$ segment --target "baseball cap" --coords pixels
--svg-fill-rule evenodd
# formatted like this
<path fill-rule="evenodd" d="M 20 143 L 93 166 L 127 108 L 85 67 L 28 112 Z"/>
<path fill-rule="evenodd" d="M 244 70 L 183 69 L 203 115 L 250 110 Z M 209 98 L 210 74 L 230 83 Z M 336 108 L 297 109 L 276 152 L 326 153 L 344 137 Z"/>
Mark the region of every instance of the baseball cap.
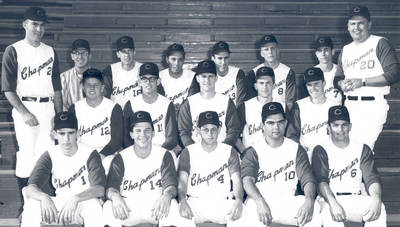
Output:
<path fill-rule="evenodd" d="M 140 67 L 139 71 L 139 75 L 140 77 L 146 75 L 152 75 L 158 77 L 159 77 L 159 70 L 157 65 L 156 64 L 147 62 L 148 63 L 143 63 Z"/>
<path fill-rule="evenodd" d="M 305 83 L 321 80 L 324 81 L 324 75 L 323 71 L 319 68 L 313 67 L 306 69 L 304 73 L 304 79 Z"/>
<path fill-rule="evenodd" d="M 117 50 L 119 51 L 126 48 L 133 49 L 135 49 L 133 38 L 129 36 L 123 36 L 118 39 L 116 45 L 117 43 Z"/>
<path fill-rule="evenodd" d="M 181 44 L 173 43 L 175 44 L 173 44 L 169 46 L 168 47 L 166 53 L 167 56 L 169 56 L 174 52 L 181 52 L 183 54 L 185 53 L 184 48 Z"/>
<path fill-rule="evenodd" d="M 204 73 L 212 73 L 216 75 L 217 74 L 216 70 L 216 66 L 214 62 L 210 60 L 206 60 L 199 62 L 197 67 L 195 69 L 196 75 L 198 75 Z"/>
<path fill-rule="evenodd" d="M 30 19 L 28 20 L 39 21 L 48 22 L 48 18 L 46 14 L 46 12 L 43 8 L 39 7 L 30 7 L 24 12 L 23 19 L 23 20 Z"/>
<path fill-rule="evenodd" d="M 278 42 L 275 36 L 271 34 L 267 35 L 266 35 L 262 37 L 259 41 L 259 46 L 261 47 L 266 44 L 270 43 L 274 43 L 278 44 Z"/>
<path fill-rule="evenodd" d="M 320 37 L 314 41 L 314 46 L 315 50 L 318 50 L 318 48 L 323 47 L 330 47 L 332 50 L 333 46 L 333 43 L 331 38 L 326 36 L 327 37 Z"/>
<path fill-rule="evenodd" d="M 269 102 L 264 105 L 262 109 L 262 123 L 263 121 L 264 123 L 268 116 L 276 114 L 282 114 L 283 117 L 286 118 L 285 115 L 285 113 L 282 105 L 278 102 Z"/>
<path fill-rule="evenodd" d="M 274 80 L 275 76 L 273 69 L 269 67 L 263 66 L 265 67 L 260 67 L 256 72 L 255 80 L 256 78 L 256 81 L 259 77 L 266 76 L 272 77 Z"/>
<path fill-rule="evenodd" d="M 90 51 L 90 46 L 88 41 L 83 39 L 79 39 L 75 40 L 72 44 L 72 51 L 74 51 L 78 49 L 79 48 L 83 48 L 87 50 L 89 53 Z"/>
<path fill-rule="evenodd" d="M 218 116 L 217 112 L 213 111 L 207 111 L 200 113 L 198 121 L 198 128 L 202 127 L 203 125 L 210 124 L 217 125 L 215 126 L 220 127 L 221 124 L 219 120 L 219 116 Z"/>
<path fill-rule="evenodd" d="M 88 69 L 83 72 L 82 81 L 83 83 L 86 79 L 91 78 L 95 78 L 102 82 L 105 80 L 103 80 L 103 76 L 101 72 L 97 69 L 93 68 L 90 68 Z"/>
<path fill-rule="evenodd" d="M 154 130 L 153 122 L 151 117 L 150 113 L 149 113 L 145 111 L 136 111 L 138 112 L 134 112 L 129 118 L 129 125 L 131 130 L 137 123 L 146 122 L 150 123 L 153 130 Z"/>
<path fill-rule="evenodd" d="M 356 5 L 352 7 L 351 8 L 349 12 L 348 19 L 349 20 L 355 16 L 361 16 L 365 18 L 369 21 L 370 21 L 370 14 L 368 8 L 365 6 Z"/>
<path fill-rule="evenodd" d="M 65 128 L 77 129 L 78 127 L 77 119 L 75 115 L 70 112 L 64 111 L 65 112 L 60 112 L 55 115 L 54 120 L 54 130 Z"/>
<path fill-rule="evenodd" d="M 330 107 L 329 111 L 328 112 L 328 124 L 332 123 L 334 121 L 338 120 L 342 120 L 346 121 L 350 123 L 350 120 L 349 113 L 346 107 L 341 105 L 336 105 L 338 106 L 334 106 Z"/>
<path fill-rule="evenodd" d="M 226 42 L 222 41 L 218 41 L 220 42 L 215 43 L 212 48 L 212 55 L 216 54 L 220 52 L 224 52 L 231 53 L 229 47 L 229 46 Z"/>

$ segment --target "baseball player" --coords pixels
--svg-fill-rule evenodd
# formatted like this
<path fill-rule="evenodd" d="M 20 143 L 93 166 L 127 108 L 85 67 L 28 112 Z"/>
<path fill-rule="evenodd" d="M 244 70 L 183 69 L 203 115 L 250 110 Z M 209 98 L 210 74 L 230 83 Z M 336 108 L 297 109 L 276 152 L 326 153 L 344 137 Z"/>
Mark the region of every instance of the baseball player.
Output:
<path fill-rule="evenodd" d="M 279 224 L 301 226 L 310 226 L 321 227 L 319 216 L 319 205 L 315 203 L 316 183 L 307 155 L 303 148 L 297 143 L 284 137 L 285 130 L 287 122 L 285 116 L 284 110 L 281 104 L 277 102 L 269 102 L 263 106 L 261 116 L 264 123 L 264 139 L 256 143 L 247 149 L 242 159 L 241 166 L 242 176 L 244 189 L 248 196 L 245 205 L 241 219 L 236 222 L 229 225 L 229 227 L 236 226 L 269 226 L 273 223 Z M 301 195 L 295 196 L 298 180 L 305 193 L 305 196 Z"/>
<path fill-rule="evenodd" d="M 289 111 L 291 107 L 296 100 L 296 93 L 295 72 L 291 68 L 284 64 L 280 62 L 280 51 L 276 37 L 271 34 L 262 37 L 257 43 L 257 45 L 260 50 L 260 55 L 264 60 L 264 62 L 254 68 L 250 71 L 248 75 L 250 79 L 255 76 L 257 69 L 264 66 L 268 66 L 274 70 L 275 78 L 275 84 L 273 92 L 273 99 L 279 101 L 285 108 L 287 107 Z M 256 91 L 252 88 L 248 88 L 249 98 L 256 97 Z"/>
<path fill-rule="evenodd" d="M 333 63 L 332 59 L 333 53 L 333 43 L 331 37 L 320 37 L 314 41 L 315 54 L 318 60 L 319 64 L 313 67 L 319 68 L 323 71 L 325 83 L 326 83 L 325 90 L 326 97 L 335 101 L 338 103 L 342 103 L 342 94 L 339 89 L 334 88 L 333 82 L 335 74 L 337 69 L 337 65 Z"/>
<path fill-rule="evenodd" d="M 299 143 L 307 153 L 311 161 L 311 154 L 314 147 L 316 145 L 327 139 L 327 123 L 328 119 L 326 114 L 331 106 L 342 104 L 340 102 L 326 97 L 325 88 L 326 83 L 323 72 L 320 68 L 310 67 L 304 73 L 304 79 L 307 90 L 310 96 L 297 101 L 295 103 L 288 118 L 288 126 L 286 134 L 287 137 Z"/>
<path fill-rule="evenodd" d="M 221 130 L 221 124 L 217 112 L 213 111 L 206 111 L 199 114 L 197 125 L 201 133 L 201 142 L 190 145 L 185 148 L 180 155 L 178 168 L 179 180 L 178 192 L 179 204 L 179 212 L 182 217 L 177 226 L 181 227 L 196 226 L 196 224 L 206 222 L 212 222 L 220 224 L 226 224 L 239 218 L 242 211 L 243 192 L 242 183 L 240 177 L 240 166 L 238 154 L 232 146 L 222 143 L 216 141 Z"/>
<path fill-rule="evenodd" d="M 16 174 L 20 191 L 27 183 L 28 178 L 37 160 L 44 151 L 54 143 L 50 135 L 52 130 L 51 120 L 54 116 L 56 112 L 60 112 L 62 108 L 61 84 L 59 74 L 58 58 L 53 48 L 41 42 L 44 33 L 47 20 L 47 16 L 44 8 L 34 7 L 30 7 L 25 11 L 22 24 L 25 31 L 25 38 L 7 47 L 4 52 L 2 62 L 2 91 L 9 102 L 13 107 L 12 114 L 17 141 L 19 149 L 16 154 Z"/>
<path fill-rule="evenodd" d="M 159 226 L 167 226 L 174 225 L 174 220 L 178 220 L 179 216 L 177 202 L 174 198 L 177 194 L 177 174 L 171 153 L 159 146 L 153 144 L 152 139 L 154 135 L 154 130 L 153 121 L 149 113 L 144 111 L 137 111 L 130 117 L 130 134 L 135 143 L 122 151 L 113 159 L 107 181 L 107 188 L 106 192 L 107 200 L 103 207 L 103 214 L 106 220 L 106 223 L 112 227 L 130 226 L 145 223 L 159 224 Z"/>
<path fill-rule="evenodd" d="M 123 116 L 122 109 L 118 104 L 103 96 L 104 88 L 104 82 L 102 74 L 98 69 L 91 68 L 83 72 L 82 82 L 83 90 L 87 97 L 78 101 L 69 108 L 69 111 L 76 115 L 78 122 L 78 128 L 79 142 L 86 144 L 94 150 L 99 152 L 105 170 L 107 174 L 115 152 L 119 151 L 122 147 L 123 141 Z"/>
<path fill-rule="evenodd" d="M 242 127 L 243 127 L 242 134 L 242 140 L 239 139 L 236 146 L 241 151 L 250 146 L 254 143 L 263 139 L 263 123 L 261 118 L 261 114 L 262 108 L 266 103 L 273 101 L 272 97 L 272 93 L 274 84 L 274 72 L 272 68 L 266 67 L 260 67 L 257 71 L 255 75 L 254 88 L 257 92 L 257 96 L 249 100 L 238 106 L 238 112 Z"/>
<path fill-rule="evenodd" d="M 63 108 L 66 112 L 71 105 L 80 100 L 84 97 L 82 87 L 82 83 L 81 83 L 83 72 L 90 68 L 90 64 L 89 62 L 91 58 L 90 48 L 89 41 L 82 39 L 76 39 L 72 44 L 72 51 L 70 56 L 74 63 L 74 67 L 73 67 L 66 71 L 60 74 L 61 82 L 62 86 Z"/>
<path fill-rule="evenodd" d="M 88 146 L 77 142 L 78 132 L 78 126 L 76 117 L 72 113 L 66 112 L 59 112 L 54 118 L 54 133 L 55 137 L 58 141 L 58 145 L 53 146 L 40 157 L 29 179 L 29 185 L 24 188 L 24 197 L 27 199 L 25 203 L 21 221 L 21 227 L 40 227 L 42 222 L 50 224 L 55 223 L 64 225 L 75 224 L 85 224 L 86 227 L 95 227 L 104 226 L 103 219 L 101 218 L 102 210 L 100 199 L 104 194 L 104 190 L 106 179 L 99 154 Z M 51 196 L 41 190 L 42 186 L 50 184 L 55 188 L 55 196 Z"/>
<path fill-rule="evenodd" d="M 223 41 L 218 41 L 220 42 L 215 43 L 211 50 L 211 60 L 216 64 L 216 70 L 218 79 L 215 85 L 215 91 L 220 94 L 227 95 L 233 100 L 236 105 L 243 103 L 246 97 L 247 90 L 245 80 L 245 75 L 244 71 L 237 67 L 230 65 L 230 56 L 231 52 L 227 43 Z M 194 78 L 191 87 L 189 91 L 189 96 L 196 93 L 200 92 L 199 82 Z"/>
<path fill-rule="evenodd" d="M 183 68 L 185 57 L 185 51 L 183 46 L 179 44 L 175 43 L 167 47 L 165 61 L 169 67 L 160 71 L 159 75 L 161 82 L 162 86 L 164 89 L 165 95 L 175 106 L 176 114 L 180 106 L 187 97 L 190 85 L 193 79 L 195 74 L 192 70 L 184 69 Z"/>
<path fill-rule="evenodd" d="M 353 40 L 350 44 L 344 46 L 338 60 L 338 68 L 334 79 L 336 87 L 341 89 L 346 97 L 345 105 L 348 109 L 352 120 L 353 129 L 350 136 L 354 137 L 366 144 L 373 150 L 375 142 L 383 128 L 383 124 L 386 122 L 387 112 L 389 108 L 387 101 L 384 96 L 389 94 L 390 90 L 390 85 L 395 83 L 400 80 L 400 65 L 394 49 L 390 45 L 386 38 L 370 34 L 372 24 L 368 8 L 364 6 L 355 6 L 350 9 L 348 19 L 347 28 Z"/>
<path fill-rule="evenodd" d="M 139 83 L 138 84 L 139 78 L 139 68 L 143 64 L 135 60 L 135 54 L 136 54 L 134 42 L 132 38 L 128 36 L 123 36 L 118 39 L 116 43 L 117 49 L 116 55 L 121 61 L 110 65 L 103 71 L 104 79 L 105 93 L 105 97 L 109 98 L 120 105 L 123 108 L 125 104 L 131 97 L 135 97 L 141 94 Z"/>
<path fill-rule="evenodd" d="M 352 129 L 348 109 L 344 106 L 334 106 L 329 109 L 328 127 L 330 139 L 324 143 L 315 147 L 313 152 L 312 161 L 312 168 L 318 182 L 318 190 L 321 197 L 319 200 L 322 208 L 322 223 L 324 227 L 337 227 L 344 226 L 344 222 L 348 221 L 365 223 L 364 227 L 386 227 L 386 211 L 381 199 L 381 195 L 382 191 L 378 172 L 374 162 L 374 156 L 372 151 L 368 145 L 358 142 L 349 137 L 349 133 Z M 368 191 L 368 195 L 361 195 L 363 185 L 361 180 L 363 180 Z"/>
<path fill-rule="evenodd" d="M 124 108 L 124 120 L 126 129 L 124 135 L 124 146 L 127 147 L 133 144 L 133 140 L 130 135 L 129 120 L 135 111 L 144 111 L 149 112 L 153 120 L 154 130 L 154 136 L 152 140 L 154 144 L 161 146 L 168 150 L 172 150 L 177 146 L 178 136 L 176 117 L 173 103 L 165 97 L 157 93 L 157 87 L 160 83 L 158 66 L 153 63 L 143 63 L 139 71 L 140 82 L 139 83 L 142 90 L 142 95 L 140 96 L 131 98 L 126 104 Z"/>
<path fill-rule="evenodd" d="M 198 62 L 195 77 L 200 86 L 200 92 L 188 97 L 181 106 L 178 115 L 178 128 L 181 140 L 184 146 L 187 146 L 200 141 L 200 136 L 198 128 L 196 128 L 199 114 L 205 111 L 214 111 L 218 113 L 221 123 L 221 131 L 218 139 L 219 143 L 223 141 L 229 145 L 234 146 L 240 133 L 240 123 L 235 105 L 229 97 L 216 92 L 215 85 L 219 77 L 217 75 L 215 63 L 209 60 Z M 194 132 L 194 136 L 192 137 L 193 132 Z"/>

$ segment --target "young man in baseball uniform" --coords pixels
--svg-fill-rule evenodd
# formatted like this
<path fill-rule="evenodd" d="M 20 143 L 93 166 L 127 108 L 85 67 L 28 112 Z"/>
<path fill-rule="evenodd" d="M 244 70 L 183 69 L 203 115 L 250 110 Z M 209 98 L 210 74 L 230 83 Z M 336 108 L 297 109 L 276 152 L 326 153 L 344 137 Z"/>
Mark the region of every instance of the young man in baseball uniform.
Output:
<path fill-rule="evenodd" d="M 263 106 L 261 116 L 264 123 L 264 140 L 258 142 L 248 149 L 244 155 L 241 165 L 243 183 L 244 189 L 248 196 L 244 207 L 242 218 L 231 226 L 268 226 L 272 223 L 288 225 L 321 227 L 319 216 L 319 205 L 315 203 L 316 187 L 316 182 L 305 150 L 297 143 L 284 137 L 285 130 L 287 122 L 285 116 L 284 110 L 281 104 L 277 102 L 269 102 Z M 305 195 L 295 195 L 298 181 L 300 181 L 301 186 L 304 191 Z"/>
<path fill-rule="evenodd" d="M 400 80 L 400 65 L 396 55 L 395 49 L 392 48 L 386 38 L 370 34 L 372 24 L 368 8 L 364 6 L 355 6 L 351 8 L 348 18 L 347 28 L 353 40 L 350 44 L 344 46 L 338 60 L 338 68 L 334 79 L 336 87 L 341 89 L 346 97 L 345 105 L 348 109 L 352 120 L 352 126 L 351 136 L 368 145 L 372 150 L 386 120 L 389 107 L 385 98 L 390 92 L 390 86 Z"/>
<path fill-rule="evenodd" d="M 104 77 L 105 93 L 105 97 L 109 98 L 120 105 L 122 107 L 124 107 L 125 103 L 132 97 L 140 96 L 141 92 L 140 87 L 138 82 L 139 80 L 139 69 L 142 63 L 136 61 L 135 58 L 136 51 L 133 39 L 129 36 L 123 36 L 118 39 L 116 43 L 117 49 L 116 55 L 120 60 L 120 62 L 114 63 L 108 66 L 103 72 Z"/>
<path fill-rule="evenodd" d="M 71 112 L 60 112 L 54 118 L 54 133 L 55 137 L 58 141 L 58 145 L 53 146 L 40 157 L 29 179 L 29 184 L 24 190 L 24 197 L 27 199 L 24 206 L 24 210 L 22 214 L 21 227 L 40 227 L 41 223 L 69 225 L 70 224 L 85 224 L 85 227 L 97 227 L 105 225 L 101 216 L 102 212 L 101 202 L 99 198 L 103 197 L 106 179 L 100 156 L 97 151 L 81 143 L 77 143 L 78 131 L 78 125 L 76 117 Z M 55 190 L 55 196 L 51 196 L 40 189 L 51 183 Z"/>
<path fill-rule="evenodd" d="M 326 83 L 323 72 L 320 68 L 310 67 L 304 73 L 304 80 L 309 96 L 295 102 L 288 118 L 288 126 L 286 134 L 287 137 L 299 143 L 307 153 L 310 160 L 314 146 L 328 139 L 327 132 L 327 125 L 328 119 L 326 114 L 331 106 L 342 104 L 340 102 L 326 97 L 325 88 Z"/>
<path fill-rule="evenodd" d="M 290 110 L 293 104 L 296 100 L 296 83 L 295 72 L 291 68 L 284 64 L 280 62 L 280 51 L 277 39 L 274 35 L 270 34 L 262 37 L 257 43 L 257 45 L 260 51 L 260 56 L 263 58 L 264 62 L 254 68 L 250 71 L 248 75 L 250 79 L 255 76 L 257 69 L 264 66 L 268 66 L 274 70 L 275 78 L 275 83 L 273 93 L 273 99 L 281 103 L 285 108 L 285 109 Z M 256 92 L 253 88 L 249 88 L 248 97 L 251 98 L 256 96 Z"/>
<path fill-rule="evenodd" d="M 348 110 L 345 106 L 334 106 L 329 109 L 328 131 L 329 130 L 330 139 L 324 143 L 315 147 L 312 159 L 312 165 L 318 184 L 318 190 L 321 197 L 319 200 L 322 207 L 322 223 L 324 227 L 343 227 L 345 221 L 359 222 L 364 223 L 365 227 L 387 227 L 385 207 L 382 202 L 381 197 L 382 192 L 379 175 L 375 165 L 373 152 L 367 144 L 360 143 L 349 137 L 352 126 Z M 361 180 L 363 180 L 368 191 L 368 195 L 361 195 L 363 185 Z"/>
<path fill-rule="evenodd" d="M 196 127 L 198 119 L 200 113 L 206 111 L 214 111 L 218 113 L 221 123 L 221 131 L 217 141 L 234 146 L 240 133 L 240 123 L 235 105 L 231 99 L 228 96 L 217 93 L 215 89 L 218 78 L 215 63 L 209 60 L 206 60 L 199 63 L 196 69 L 196 75 L 195 77 L 200 86 L 200 92 L 188 97 L 181 106 L 178 115 L 178 128 L 181 140 L 184 146 L 187 146 L 196 142 L 200 142 L 201 139 L 199 129 Z"/>
<path fill-rule="evenodd" d="M 215 85 L 215 91 L 220 94 L 227 95 L 232 99 L 237 106 L 244 102 L 246 97 L 247 89 L 247 85 L 245 82 L 245 75 L 244 71 L 237 67 L 230 65 L 230 58 L 231 52 L 227 43 L 223 41 L 219 41 L 212 46 L 211 53 L 211 60 L 215 63 L 217 75 L 218 79 Z M 191 87 L 189 91 L 189 96 L 196 93 L 200 91 L 199 83 L 195 78 L 192 83 Z"/>
<path fill-rule="evenodd" d="M 41 42 L 44 33 L 47 20 L 47 16 L 44 8 L 34 7 L 30 7 L 25 11 L 22 24 L 25 31 L 25 37 L 24 39 L 12 44 L 5 49 L 2 62 L 2 90 L 10 104 L 13 106 L 12 114 L 17 141 L 19 149 L 16 154 L 16 168 L 15 173 L 17 177 L 20 191 L 23 187 L 27 185 L 28 178 L 37 160 L 45 150 L 54 143 L 50 135 L 52 130 L 52 119 L 56 112 L 62 111 L 62 105 L 61 84 L 59 74 L 58 58 L 53 48 Z"/>
<path fill-rule="evenodd" d="M 178 220 L 179 216 L 177 203 L 175 199 L 177 192 L 177 174 L 171 153 L 167 151 L 163 148 L 152 143 L 152 139 L 154 136 L 154 130 L 153 121 L 149 113 L 144 111 L 137 111 L 131 116 L 129 124 L 131 129 L 130 134 L 135 143 L 122 151 L 113 159 L 107 181 L 107 187 L 106 194 L 107 200 L 103 207 L 103 214 L 108 225 L 115 227 L 138 225 L 144 223 L 159 224 L 159 226 L 167 226 L 174 225 L 174 220 Z"/>
<path fill-rule="evenodd" d="M 190 145 L 185 148 L 180 155 L 178 168 L 179 180 L 178 192 L 179 204 L 179 212 L 182 217 L 177 225 L 180 227 L 196 226 L 196 224 L 206 222 L 212 222 L 220 224 L 226 224 L 238 219 L 242 213 L 243 190 L 240 175 L 240 166 L 238 154 L 233 146 L 218 142 L 217 139 L 221 130 L 221 124 L 217 112 L 213 111 L 206 111 L 199 114 L 197 125 L 200 130 L 201 136 L 201 142 Z"/>
<path fill-rule="evenodd" d="M 131 116 L 137 111 L 144 111 L 149 112 L 153 120 L 154 129 L 154 135 L 152 142 L 157 145 L 163 147 L 168 150 L 172 150 L 177 146 L 178 136 L 176 117 L 173 103 L 165 97 L 157 93 L 157 87 L 160 83 L 158 66 L 153 63 L 143 63 L 140 68 L 139 73 L 140 80 L 139 83 L 142 90 L 142 95 L 140 96 L 131 98 L 126 104 L 124 108 L 124 120 L 125 124 L 124 143 L 124 147 L 127 147 L 133 144 L 133 140 L 130 135 L 130 127 L 128 123 Z"/>
<path fill-rule="evenodd" d="M 83 72 L 90 68 L 90 58 L 91 60 L 90 46 L 88 41 L 83 39 L 76 39 L 72 44 L 71 58 L 74 63 L 74 67 L 60 74 L 62 88 L 63 106 L 63 110 L 68 110 L 71 105 L 80 100 L 84 97 L 82 87 L 82 82 L 81 84 Z"/>
<path fill-rule="evenodd" d="M 103 96 L 104 88 L 104 81 L 102 73 L 99 70 L 91 68 L 83 72 L 82 82 L 83 90 L 86 95 L 86 97 L 72 105 L 68 110 L 77 116 L 78 122 L 78 128 L 79 142 L 86 144 L 94 150 L 99 152 L 104 168 L 107 174 L 115 152 L 119 151 L 122 147 L 123 141 L 123 116 L 122 109 L 118 104 Z"/>

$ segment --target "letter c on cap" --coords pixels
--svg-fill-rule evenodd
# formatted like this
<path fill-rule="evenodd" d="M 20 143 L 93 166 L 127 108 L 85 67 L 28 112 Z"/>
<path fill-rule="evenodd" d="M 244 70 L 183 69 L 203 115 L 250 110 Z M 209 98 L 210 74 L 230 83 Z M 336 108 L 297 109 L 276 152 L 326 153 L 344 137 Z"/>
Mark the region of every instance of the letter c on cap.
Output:
<path fill-rule="evenodd" d="M 209 68 L 207 67 L 209 67 L 209 63 L 207 62 L 203 62 L 203 67 Z"/>
<path fill-rule="evenodd" d="M 359 13 L 360 12 L 360 8 L 359 7 L 355 7 L 353 10 L 354 13 Z"/>
<path fill-rule="evenodd" d="M 307 74 L 310 76 L 314 75 L 315 73 L 313 69 L 312 69 L 310 70 L 309 70 Z"/>
<path fill-rule="evenodd" d="M 212 114 L 210 113 L 206 113 L 205 116 L 206 119 L 212 119 Z"/>
<path fill-rule="evenodd" d="M 59 119 L 63 121 L 68 119 L 68 116 L 65 114 L 61 114 L 59 118 Z"/>
<path fill-rule="evenodd" d="M 341 115 L 342 114 L 342 110 L 340 109 L 336 109 L 335 111 L 334 109 L 334 114 L 337 115 Z"/>
<path fill-rule="evenodd" d="M 278 108 L 274 105 L 270 105 L 269 108 L 269 110 L 276 110 Z"/>
<path fill-rule="evenodd" d="M 150 68 L 151 70 L 151 65 L 150 64 L 146 64 L 145 67 L 145 69 L 149 70 Z"/>
<path fill-rule="evenodd" d="M 144 115 L 142 113 L 138 113 L 137 116 L 138 119 L 144 118 Z"/>

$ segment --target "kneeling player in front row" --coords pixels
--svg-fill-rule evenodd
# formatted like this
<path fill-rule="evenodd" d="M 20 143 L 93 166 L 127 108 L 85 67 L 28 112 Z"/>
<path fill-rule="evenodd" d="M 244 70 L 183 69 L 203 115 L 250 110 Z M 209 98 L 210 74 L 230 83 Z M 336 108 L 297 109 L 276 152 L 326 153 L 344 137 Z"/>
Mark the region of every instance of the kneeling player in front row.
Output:
<path fill-rule="evenodd" d="M 369 146 L 349 139 L 349 133 L 352 126 L 347 108 L 343 106 L 334 106 L 329 109 L 328 128 L 330 136 L 330 140 L 323 144 L 315 147 L 312 159 L 312 164 L 315 175 L 317 179 L 319 192 L 322 197 L 320 200 L 322 208 L 322 223 L 324 227 L 343 227 L 345 221 L 360 222 L 364 222 L 365 227 L 386 227 L 386 211 L 381 199 L 381 188 L 380 179 L 374 161 L 374 156 Z M 362 179 L 363 179 L 369 195 L 361 195 Z"/>
<path fill-rule="evenodd" d="M 42 155 L 38 161 L 29 179 L 29 185 L 23 189 L 25 201 L 24 210 L 22 214 L 21 227 L 40 227 L 42 222 L 48 223 L 69 224 L 81 224 L 85 223 L 85 227 L 98 227 L 104 225 L 101 216 L 102 210 L 99 198 L 104 195 L 104 187 L 106 180 L 104 171 L 99 153 L 85 145 L 77 142 L 77 119 L 73 114 L 66 112 L 62 112 L 55 115 L 54 122 L 55 137 L 60 144 L 53 147 Z M 55 189 L 56 196 L 52 197 L 41 190 L 41 188 L 46 188 L 50 181 Z"/>
<path fill-rule="evenodd" d="M 284 137 L 285 128 L 287 123 L 282 105 L 276 102 L 271 102 L 264 105 L 262 111 L 262 120 L 264 123 L 264 140 L 254 144 L 253 147 L 248 148 L 242 160 L 242 166 L 243 186 L 248 196 L 245 205 L 241 219 L 229 225 L 229 227 L 238 226 L 251 226 L 253 227 L 269 225 L 273 223 L 288 225 L 311 226 L 321 227 L 319 216 L 319 207 L 315 201 L 315 179 L 305 150 L 297 143 Z M 295 196 L 298 181 L 300 182 L 306 196 Z"/>
<path fill-rule="evenodd" d="M 154 128 L 150 114 L 144 111 L 137 111 L 131 116 L 130 123 L 130 134 L 135 144 L 127 148 L 122 151 L 113 159 L 108 176 L 107 183 L 106 197 L 109 199 L 103 206 L 103 211 L 106 223 L 112 227 L 130 226 L 144 223 L 159 224 L 159 226 L 165 226 L 174 225 L 173 220 L 179 219 L 178 207 L 176 201 L 171 199 L 177 195 L 177 175 L 173 159 L 171 153 L 159 146 L 152 144 L 152 139 L 154 136 Z"/>
<path fill-rule="evenodd" d="M 224 143 L 216 142 L 221 129 L 221 125 L 217 113 L 213 111 L 206 111 L 199 114 L 198 126 L 201 134 L 201 142 L 187 146 L 181 153 L 178 166 L 179 180 L 178 194 L 179 200 L 179 211 L 182 217 L 178 225 L 183 227 L 194 226 L 198 223 L 208 222 L 212 222 L 220 224 L 226 224 L 240 217 L 242 209 L 242 205 L 243 191 L 240 176 L 240 167 L 238 155 L 234 148 Z M 231 180 L 233 190 L 231 192 Z"/>

